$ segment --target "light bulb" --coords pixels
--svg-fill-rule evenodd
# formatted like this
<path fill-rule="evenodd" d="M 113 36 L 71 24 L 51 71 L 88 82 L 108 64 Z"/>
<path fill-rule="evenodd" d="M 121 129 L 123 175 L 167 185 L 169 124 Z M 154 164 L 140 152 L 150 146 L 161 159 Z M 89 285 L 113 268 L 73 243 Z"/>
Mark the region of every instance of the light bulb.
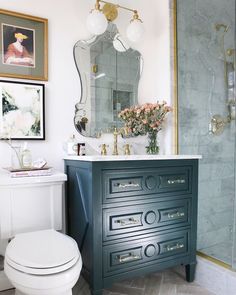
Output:
<path fill-rule="evenodd" d="M 130 47 L 124 39 L 119 33 L 117 33 L 114 38 L 113 41 L 113 45 L 115 49 L 119 52 L 123 52 L 127 51 Z"/>
<path fill-rule="evenodd" d="M 129 40 L 133 42 L 137 42 L 140 41 L 144 32 L 144 28 L 142 23 L 139 19 L 135 19 L 131 21 L 131 22 L 127 28 L 127 29 L 126 33 Z"/>
<path fill-rule="evenodd" d="M 96 9 L 95 9 L 88 15 L 87 22 L 87 28 L 89 32 L 96 35 L 100 35 L 104 33 L 105 32 L 107 28 L 108 22 L 104 14 L 100 11 Z"/>

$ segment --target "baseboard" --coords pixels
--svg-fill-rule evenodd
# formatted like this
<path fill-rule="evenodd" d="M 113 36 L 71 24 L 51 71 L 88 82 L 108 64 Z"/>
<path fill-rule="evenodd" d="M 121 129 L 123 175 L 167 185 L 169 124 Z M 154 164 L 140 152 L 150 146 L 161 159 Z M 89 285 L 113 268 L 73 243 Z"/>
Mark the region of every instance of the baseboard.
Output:
<path fill-rule="evenodd" d="M 13 288 L 13 287 L 7 278 L 4 272 L 2 271 L 0 271 L 0 291 L 8 290 L 9 289 Z"/>
<path fill-rule="evenodd" d="M 210 291 L 217 295 L 235 295 L 236 293 L 236 274 L 233 270 L 227 269 L 213 262 L 208 260 L 205 258 L 198 256 L 197 259 L 197 266 L 196 271 L 195 282 Z"/>
<path fill-rule="evenodd" d="M 211 292 L 212 294 L 219 295 L 236 295 L 236 272 L 219 265 L 203 257 L 197 256 L 197 262 L 195 278 L 194 282 Z M 174 269 L 185 278 L 185 269 L 183 266 L 179 266 Z"/>

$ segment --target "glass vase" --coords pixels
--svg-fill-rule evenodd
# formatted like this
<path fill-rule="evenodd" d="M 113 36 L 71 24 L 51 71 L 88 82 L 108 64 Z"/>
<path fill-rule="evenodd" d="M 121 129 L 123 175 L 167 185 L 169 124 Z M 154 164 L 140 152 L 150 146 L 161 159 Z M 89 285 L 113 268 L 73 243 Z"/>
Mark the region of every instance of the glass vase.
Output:
<path fill-rule="evenodd" d="M 19 146 L 11 146 L 11 168 L 15 169 L 19 169 L 22 168 L 21 157 L 21 147 Z"/>
<path fill-rule="evenodd" d="M 153 131 L 148 133 L 148 137 L 149 143 L 147 147 L 146 145 L 146 150 L 147 154 L 158 154 L 159 152 L 159 148 L 157 140 L 157 132 L 155 131 Z"/>

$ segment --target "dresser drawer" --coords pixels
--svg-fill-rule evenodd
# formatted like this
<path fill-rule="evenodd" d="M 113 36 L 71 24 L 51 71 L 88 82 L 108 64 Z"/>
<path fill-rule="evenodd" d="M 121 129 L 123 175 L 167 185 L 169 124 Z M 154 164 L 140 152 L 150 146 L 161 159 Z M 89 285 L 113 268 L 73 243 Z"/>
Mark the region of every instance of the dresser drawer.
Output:
<path fill-rule="evenodd" d="M 165 195 L 170 196 L 178 193 L 178 195 L 191 193 L 192 181 L 192 169 L 189 165 L 184 167 L 150 168 L 141 169 L 109 170 L 103 171 L 102 181 L 103 185 L 103 202 L 107 203 L 130 200 L 140 198 L 148 198 L 153 197 L 157 197 Z"/>
<path fill-rule="evenodd" d="M 132 235 L 138 235 L 144 230 L 152 230 L 154 231 L 167 229 L 181 226 L 185 226 L 190 225 L 191 207 L 191 198 L 186 199 L 163 202 L 152 203 L 143 205 L 137 205 L 107 209 L 103 210 L 103 241 L 114 239 L 122 238 L 128 236 L 132 233 Z"/>
<path fill-rule="evenodd" d="M 110 246 L 104 246 L 103 249 L 104 269 L 103 270 L 105 276 L 113 275 L 114 273 L 118 273 L 122 271 L 126 271 L 144 266 L 147 264 L 149 265 L 158 261 L 165 261 L 170 259 L 174 259 L 182 255 L 185 256 L 189 253 L 189 231 L 187 230 L 166 234 L 150 238 L 144 239 L 140 239 Z"/>

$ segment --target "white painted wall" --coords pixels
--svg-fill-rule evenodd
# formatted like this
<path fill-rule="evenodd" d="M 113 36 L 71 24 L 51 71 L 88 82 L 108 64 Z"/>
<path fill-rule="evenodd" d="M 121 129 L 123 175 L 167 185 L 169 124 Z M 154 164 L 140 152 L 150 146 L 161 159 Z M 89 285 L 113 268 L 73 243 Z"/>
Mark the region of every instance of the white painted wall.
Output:
<path fill-rule="evenodd" d="M 80 88 L 78 75 L 75 68 L 72 53 L 73 45 L 77 40 L 89 37 L 85 24 L 87 16 L 95 1 L 93 0 L 38 0 L 0 0 L 0 8 L 42 17 L 49 19 L 49 80 L 45 83 L 46 87 L 46 141 L 29 141 L 29 148 L 31 149 L 33 158 L 41 157 L 45 157 L 50 165 L 58 169 L 63 171 L 63 151 L 62 147 L 63 143 L 71 134 L 76 133 L 73 123 L 74 107 L 80 96 Z M 153 102 L 164 99 L 170 102 L 170 65 L 169 58 L 170 54 L 169 50 L 170 46 L 169 33 L 169 15 L 168 0 L 161 1 L 153 0 L 116 0 L 121 5 L 125 5 L 137 9 L 144 22 L 146 30 L 145 36 L 142 42 L 133 46 L 141 52 L 144 58 L 144 69 L 142 78 L 139 89 L 139 99 L 140 103 L 149 102 Z M 6 143 L 0 141 L 0 167 L 5 167 L 10 165 L 10 150 Z M 169 120 L 161 146 L 161 153 L 171 153 L 171 123 Z M 127 11 L 121 11 L 117 24 L 123 34 L 131 16 Z M 132 144 L 136 153 L 143 153 L 145 150 L 146 139 L 140 137 L 135 139 L 136 143 Z M 106 135 L 99 141 L 95 139 L 87 141 L 98 150 L 100 142 L 112 142 L 112 135 Z M 8 287 L 5 277 L 0 272 L 0 289 Z M 0 246 L 0 253 L 4 253 L 6 245 L 6 241 L 1 241 Z M 80 141 L 85 139 L 76 134 Z M 120 145 L 123 140 L 119 139 Z"/>
<path fill-rule="evenodd" d="M 45 83 L 46 87 L 46 141 L 29 141 L 29 148 L 31 149 L 33 158 L 44 157 L 47 159 L 48 163 L 58 169 L 63 170 L 63 153 L 62 144 L 72 133 L 76 133 L 73 123 L 74 110 L 74 106 L 80 95 L 80 88 L 78 75 L 75 68 L 72 53 L 72 49 L 75 42 L 79 39 L 83 39 L 89 37 L 85 24 L 88 13 L 94 4 L 95 0 L 69 0 L 65 1 L 61 0 L 0 0 L 0 8 L 47 18 L 49 22 L 49 80 Z M 139 89 L 139 99 L 140 103 L 147 102 L 153 102 L 164 99 L 170 102 L 170 65 L 169 58 L 170 54 L 169 50 L 170 46 L 169 29 L 169 13 L 168 0 L 163 1 L 151 0 L 118 0 L 119 4 L 128 6 L 137 9 L 140 13 L 145 25 L 146 31 L 144 39 L 141 43 L 134 46 L 141 52 L 144 58 L 144 69 L 142 78 Z M 4 142 L 0 142 L 0 167 L 10 166 L 10 151 L 8 146 Z M 171 153 L 171 125 L 169 121 L 168 127 L 162 140 L 161 149 L 161 153 Z M 121 33 L 123 33 L 131 17 L 130 13 L 125 11 L 120 10 L 119 18 L 116 23 L 120 29 Z M 145 141 L 142 137 L 135 140 L 142 143 L 143 149 L 134 145 L 135 152 L 140 153 L 144 152 Z M 99 143 L 98 140 L 87 140 L 98 150 Z M 112 135 L 105 136 L 99 141 L 108 142 L 112 140 Z M 77 138 L 84 141 L 77 133 Z"/>

